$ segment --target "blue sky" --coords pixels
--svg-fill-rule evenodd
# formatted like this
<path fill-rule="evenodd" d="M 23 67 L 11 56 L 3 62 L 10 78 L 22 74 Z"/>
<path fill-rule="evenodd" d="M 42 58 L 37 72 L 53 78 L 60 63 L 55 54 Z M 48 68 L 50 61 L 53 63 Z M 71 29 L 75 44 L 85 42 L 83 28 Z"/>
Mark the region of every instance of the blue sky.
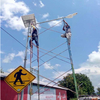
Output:
<path fill-rule="evenodd" d="M 78 14 L 72 18 L 67 18 L 65 19 L 71 27 L 72 36 L 71 39 L 71 47 L 72 55 L 75 71 L 77 73 L 82 73 L 87 75 L 90 79 L 92 83 L 95 88 L 100 87 L 100 0 L 76 0 L 78 1 L 72 0 L 32 0 L 28 1 L 26 0 L 22 1 L 18 0 L 1 0 L 1 7 L 0 9 L 1 13 L 0 17 L 1 19 L 0 24 L 1 22 L 1 27 L 9 33 L 9 35 L 5 32 L 1 29 L 0 42 L 1 65 L 2 68 L 4 72 L 9 73 L 16 68 L 21 65 L 25 65 L 23 61 L 25 52 L 25 48 L 14 39 L 10 36 L 11 35 L 23 44 L 24 45 L 26 45 L 27 33 L 27 27 L 26 30 L 22 21 L 21 16 L 31 14 L 35 14 L 36 21 L 39 22 L 55 19 L 57 18 L 66 16 L 73 13 L 77 12 Z M 67 40 L 60 37 L 61 33 L 64 33 L 62 29 L 63 25 L 63 22 L 62 22 L 56 26 L 51 29 L 53 30 L 61 32 L 59 33 L 49 30 L 39 35 L 40 55 L 40 56 L 47 52 L 45 49 L 49 51 L 63 43 Z M 53 79 L 68 70 L 71 69 L 71 65 L 58 59 L 54 58 L 40 67 L 40 74 L 48 78 Z M 48 28 L 61 21 L 62 20 L 58 20 L 56 21 L 55 21 L 38 25 L 37 26 L 39 29 L 39 33 L 43 32 L 45 29 L 41 27 L 43 27 Z M 55 50 L 51 52 L 53 52 L 57 54 L 67 49 L 67 45 L 66 43 Z M 66 61 L 70 62 L 69 60 L 65 58 L 65 57 L 69 58 L 68 51 L 66 51 L 60 55 L 62 55 L 62 57 L 57 55 L 57 57 Z M 40 60 L 40 65 L 52 57 L 48 55 L 41 57 L 42 60 Z M 27 58 L 27 63 L 26 68 L 29 69 L 30 65 L 30 58 L 29 60 L 30 54 L 28 49 Z M 37 63 L 36 61 L 32 63 L 32 67 L 36 68 L 37 70 Z M 36 48 L 34 46 L 33 50 L 34 54 L 37 54 Z M 40 81 L 45 82 L 49 82 L 45 80 L 47 79 L 40 78 Z M 33 55 L 32 61 L 36 59 L 36 55 Z M 53 56 L 56 54 L 48 53 Z M 58 79 L 59 81 L 62 77 Z M 29 45 L 28 48 L 29 50 Z"/>

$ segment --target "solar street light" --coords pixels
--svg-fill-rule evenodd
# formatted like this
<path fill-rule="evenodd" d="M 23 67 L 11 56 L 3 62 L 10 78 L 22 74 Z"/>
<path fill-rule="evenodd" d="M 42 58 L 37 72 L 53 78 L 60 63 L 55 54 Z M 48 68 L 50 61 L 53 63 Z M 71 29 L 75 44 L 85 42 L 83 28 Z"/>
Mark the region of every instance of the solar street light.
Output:
<path fill-rule="evenodd" d="M 64 18 L 71 18 L 77 14 L 78 13 L 72 13 L 74 14 L 70 14 Z"/>
<path fill-rule="evenodd" d="M 24 24 L 25 28 L 29 27 L 31 23 L 35 26 L 36 26 L 35 14 L 34 16 L 34 14 L 30 14 L 30 15 L 21 16 Z"/>

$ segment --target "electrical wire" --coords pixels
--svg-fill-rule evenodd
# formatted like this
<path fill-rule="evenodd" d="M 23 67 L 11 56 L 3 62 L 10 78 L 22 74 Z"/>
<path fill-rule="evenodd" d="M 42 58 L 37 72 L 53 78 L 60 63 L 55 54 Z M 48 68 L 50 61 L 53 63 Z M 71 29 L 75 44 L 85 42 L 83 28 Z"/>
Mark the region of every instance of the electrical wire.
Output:
<path fill-rule="evenodd" d="M 1 27 L 0 28 L 8 34 L 20 44 L 24 47 L 26 48 L 26 46 L 24 45 L 14 37 L 9 33 Z"/>

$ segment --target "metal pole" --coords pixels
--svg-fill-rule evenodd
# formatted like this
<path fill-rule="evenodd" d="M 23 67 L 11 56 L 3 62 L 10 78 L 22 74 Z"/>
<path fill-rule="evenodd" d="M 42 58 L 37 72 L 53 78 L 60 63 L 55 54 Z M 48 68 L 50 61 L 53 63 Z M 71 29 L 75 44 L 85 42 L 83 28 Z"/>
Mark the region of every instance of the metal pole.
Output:
<path fill-rule="evenodd" d="M 40 100 L 40 90 L 39 90 L 39 47 L 37 48 L 37 62 L 38 62 L 38 71 L 37 70 L 38 74 L 37 75 L 38 75 L 38 100 Z M 39 42 L 39 39 L 38 39 L 38 42 Z M 38 32 L 38 31 L 37 31 Z M 39 38 L 39 37 L 38 38 Z"/>
<path fill-rule="evenodd" d="M 32 37 L 31 37 L 31 47 L 30 47 L 30 71 L 31 73 L 33 72 L 31 71 L 31 58 L 32 58 L 32 54 L 31 54 L 33 51 L 32 51 Z M 30 91 L 29 92 L 30 92 L 30 100 L 31 100 L 31 95 L 32 95 L 32 84 L 30 83 Z M 31 32 L 31 29 L 30 29 L 30 32 Z M 32 35 L 31 36 L 32 36 Z"/>
<path fill-rule="evenodd" d="M 30 30 L 30 21 L 29 23 L 28 31 L 27 38 L 26 46 L 25 55 L 24 64 L 24 68 L 26 68 L 26 66 L 27 54 L 28 45 L 28 41 L 29 37 L 28 37 Z M 24 88 L 21 93 L 21 100 L 23 100 Z"/>
<path fill-rule="evenodd" d="M 17 94 L 18 96 L 17 100 L 21 100 L 19 98 L 19 93 Z"/>
<path fill-rule="evenodd" d="M 30 82 L 30 92 L 29 90 L 30 94 L 30 100 L 31 100 L 32 90 L 31 86 L 32 87 Z"/>
<path fill-rule="evenodd" d="M 29 37 L 28 38 L 30 31 L 30 25 L 28 28 L 27 40 L 26 45 L 25 57 L 24 62 L 24 68 L 26 68 L 26 66 L 27 54 L 28 45 L 28 41 Z"/>
<path fill-rule="evenodd" d="M 39 63 L 38 65 L 38 100 L 40 100 L 40 95 L 39 84 Z"/>
<path fill-rule="evenodd" d="M 73 64 L 71 51 L 70 46 L 68 43 L 68 39 L 67 42 L 69 54 L 71 65 L 73 75 L 75 87 L 77 99 L 78 100 L 78 96 L 79 98 L 78 93 L 77 84 L 75 74 Z"/>

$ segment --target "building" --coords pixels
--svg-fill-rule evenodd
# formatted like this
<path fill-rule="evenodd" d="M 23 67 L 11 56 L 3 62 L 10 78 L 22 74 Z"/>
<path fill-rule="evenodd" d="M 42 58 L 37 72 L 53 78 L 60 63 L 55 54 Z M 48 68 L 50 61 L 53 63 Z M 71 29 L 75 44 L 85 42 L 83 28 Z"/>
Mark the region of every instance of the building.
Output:
<path fill-rule="evenodd" d="M 40 89 L 40 100 L 67 100 L 67 90 L 68 89 L 57 86 L 48 85 L 45 87 L 44 88 L 45 84 L 41 84 L 41 82 L 39 87 Z M 8 75 L 6 75 L 2 73 L 0 73 L 0 79 L 1 91 L 1 95 L 0 100 L 18 100 L 18 96 L 17 92 L 12 89 L 4 80 L 4 78 Z M 33 81 L 32 84 L 33 94 L 32 92 L 31 100 L 38 100 L 38 93 L 37 93 L 38 91 L 37 86 L 37 82 Z M 30 85 L 28 85 L 24 90 L 23 97 L 22 95 L 23 99 L 24 100 L 30 100 L 30 95 L 29 93 L 30 89 Z M 21 98 L 21 92 L 19 95 L 19 98 Z"/>
<path fill-rule="evenodd" d="M 80 97 L 79 100 L 100 100 L 100 96 L 83 96 L 85 97 Z"/>

